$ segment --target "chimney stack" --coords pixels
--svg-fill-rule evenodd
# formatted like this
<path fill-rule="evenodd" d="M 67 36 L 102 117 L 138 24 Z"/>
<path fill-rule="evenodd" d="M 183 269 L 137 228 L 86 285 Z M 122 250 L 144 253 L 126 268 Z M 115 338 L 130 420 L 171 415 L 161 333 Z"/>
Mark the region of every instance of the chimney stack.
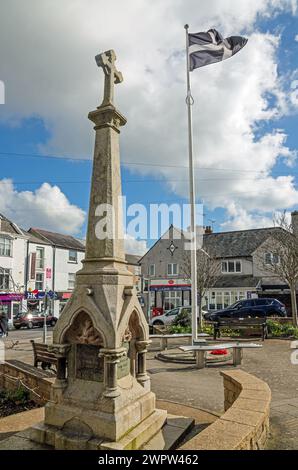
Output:
<path fill-rule="evenodd" d="M 291 220 L 293 231 L 297 236 L 298 234 L 298 211 L 293 211 L 295 212 L 292 212 L 291 216 Z"/>
<path fill-rule="evenodd" d="M 205 229 L 205 234 L 212 234 L 213 232 L 212 227 L 210 226 L 206 226 Z"/>

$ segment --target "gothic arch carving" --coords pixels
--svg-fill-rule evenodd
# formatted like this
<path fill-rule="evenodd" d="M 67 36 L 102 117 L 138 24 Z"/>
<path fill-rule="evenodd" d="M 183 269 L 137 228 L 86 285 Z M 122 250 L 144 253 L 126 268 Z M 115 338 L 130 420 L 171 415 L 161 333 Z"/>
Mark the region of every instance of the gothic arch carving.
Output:
<path fill-rule="evenodd" d="M 147 339 L 148 335 L 146 327 L 147 325 L 145 319 L 137 307 L 133 307 L 127 310 L 120 323 L 119 327 L 120 337 L 123 341 L 129 338 L 138 341 L 142 341 Z"/>
<path fill-rule="evenodd" d="M 93 322 L 90 315 L 86 311 L 80 310 L 75 316 L 70 326 L 64 332 L 62 341 L 63 343 L 78 344 L 86 344 L 100 346 L 104 347 L 104 339 L 102 333 L 97 330 L 94 326 Z"/>

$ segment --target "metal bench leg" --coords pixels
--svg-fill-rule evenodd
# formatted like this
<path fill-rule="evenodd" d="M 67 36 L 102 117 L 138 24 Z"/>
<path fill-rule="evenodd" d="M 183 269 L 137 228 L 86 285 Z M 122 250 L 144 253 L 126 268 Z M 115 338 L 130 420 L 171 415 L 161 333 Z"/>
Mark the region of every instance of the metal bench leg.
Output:
<path fill-rule="evenodd" d="M 197 351 L 195 352 L 196 356 L 196 365 L 198 369 L 202 369 L 205 368 L 205 351 Z"/>
<path fill-rule="evenodd" d="M 234 366 L 241 365 L 243 356 L 243 352 L 242 348 L 233 348 L 233 364 Z"/>
<path fill-rule="evenodd" d="M 163 350 L 167 350 L 168 343 L 167 338 L 161 338 L 161 349 Z"/>

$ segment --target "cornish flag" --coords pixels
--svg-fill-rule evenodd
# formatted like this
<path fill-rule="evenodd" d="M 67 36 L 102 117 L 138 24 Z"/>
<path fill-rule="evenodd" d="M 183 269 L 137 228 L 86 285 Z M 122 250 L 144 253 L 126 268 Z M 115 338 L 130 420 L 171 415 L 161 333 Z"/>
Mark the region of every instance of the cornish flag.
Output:
<path fill-rule="evenodd" d="M 224 39 L 218 31 L 214 29 L 211 29 L 207 32 L 201 32 L 194 34 L 189 34 L 189 47 L 190 71 L 210 64 L 222 61 L 231 57 L 241 50 L 246 44 L 248 40 L 246 38 L 239 36 L 234 36 Z"/>

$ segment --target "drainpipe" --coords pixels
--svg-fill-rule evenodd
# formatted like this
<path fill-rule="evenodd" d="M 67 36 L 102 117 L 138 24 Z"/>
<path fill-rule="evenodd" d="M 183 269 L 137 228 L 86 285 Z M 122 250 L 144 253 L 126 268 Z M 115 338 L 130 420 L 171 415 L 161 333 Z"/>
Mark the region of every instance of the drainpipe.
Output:
<path fill-rule="evenodd" d="M 28 289 L 28 285 L 29 271 L 29 245 L 30 241 L 28 239 L 27 241 L 26 258 L 25 276 L 24 283 L 25 289 L 25 293 Z"/>

